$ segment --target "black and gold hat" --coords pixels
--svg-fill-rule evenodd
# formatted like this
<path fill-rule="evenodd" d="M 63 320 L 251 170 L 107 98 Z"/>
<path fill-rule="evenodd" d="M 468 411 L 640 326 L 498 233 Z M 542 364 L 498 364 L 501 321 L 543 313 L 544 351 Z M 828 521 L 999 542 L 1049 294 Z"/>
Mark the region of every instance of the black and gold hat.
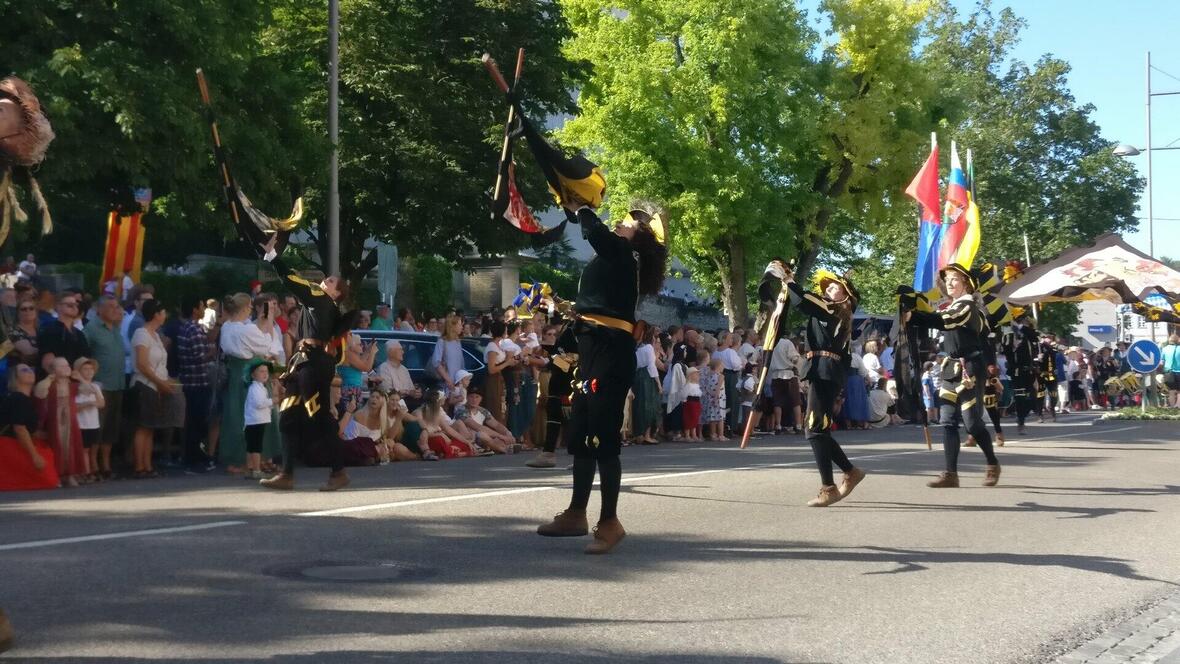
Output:
<path fill-rule="evenodd" d="M 814 278 L 821 292 L 826 292 L 827 286 L 832 283 L 838 283 L 848 294 L 853 303 L 854 309 L 860 298 L 859 293 L 851 281 L 847 273 L 843 275 L 838 275 L 826 269 L 819 269 L 816 273 Z"/>
<path fill-rule="evenodd" d="M 979 284 L 978 277 L 968 268 L 956 263 L 952 263 L 939 270 L 939 277 L 943 288 L 945 288 L 946 273 L 952 271 L 962 275 L 966 279 L 970 292 L 974 293 L 978 291 Z"/>

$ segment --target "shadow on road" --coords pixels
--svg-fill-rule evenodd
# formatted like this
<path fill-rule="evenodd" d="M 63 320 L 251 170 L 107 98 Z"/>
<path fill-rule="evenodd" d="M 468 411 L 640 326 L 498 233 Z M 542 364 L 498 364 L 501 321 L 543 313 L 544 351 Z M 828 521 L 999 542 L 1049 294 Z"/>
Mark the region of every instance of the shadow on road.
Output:
<path fill-rule="evenodd" d="M 571 651 L 513 650 L 452 652 L 438 651 L 375 652 L 361 651 L 329 651 L 312 653 L 236 658 L 232 661 L 250 664 L 260 663 L 279 664 L 307 664 L 323 662 L 350 664 L 552 664 L 559 662 L 563 664 L 788 664 L 788 660 L 764 657 L 752 657 L 717 655 L 666 654 L 638 655 L 600 651 L 590 653 Z M 82 657 L 31 657 L 21 661 L 51 664 L 64 664 L 68 662 L 85 662 L 91 664 L 119 664 L 126 662 L 152 664 L 178 661 L 172 658 Z M 225 659 L 187 659 L 183 662 L 201 664 L 225 664 Z"/>

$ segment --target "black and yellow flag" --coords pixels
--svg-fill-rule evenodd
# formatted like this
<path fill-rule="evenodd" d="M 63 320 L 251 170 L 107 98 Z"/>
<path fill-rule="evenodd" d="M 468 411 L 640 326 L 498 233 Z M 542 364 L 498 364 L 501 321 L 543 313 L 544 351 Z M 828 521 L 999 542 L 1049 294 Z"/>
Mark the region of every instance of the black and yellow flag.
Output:
<path fill-rule="evenodd" d="M 600 207 L 606 191 L 606 181 L 599 167 L 582 155 L 577 153 L 568 156 L 548 142 L 525 116 L 518 103 L 516 103 L 516 116 L 520 119 L 522 132 L 547 181 L 549 188 L 559 205 L 564 205 L 569 201 L 582 201 L 590 207 L 596 209 Z"/>

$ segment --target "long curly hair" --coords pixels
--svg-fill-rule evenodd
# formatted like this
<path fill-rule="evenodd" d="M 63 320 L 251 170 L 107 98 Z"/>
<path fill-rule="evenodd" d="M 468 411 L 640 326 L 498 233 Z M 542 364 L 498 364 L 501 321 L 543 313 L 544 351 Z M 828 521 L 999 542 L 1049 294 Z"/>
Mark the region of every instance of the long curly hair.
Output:
<path fill-rule="evenodd" d="M 638 256 L 639 270 L 639 295 L 656 295 L 662 287 L 665 277 L 668 253 L 666 245 L 658 241 L 649 224 L 654 216 L 659 215 L 665 226 L 665 233 L 668 219 L 667 213 L 662 207 L 647 201 L 635 201 L 630 205 L 631 215 L 639 224 L 631 243 L 634 250 Z"/>

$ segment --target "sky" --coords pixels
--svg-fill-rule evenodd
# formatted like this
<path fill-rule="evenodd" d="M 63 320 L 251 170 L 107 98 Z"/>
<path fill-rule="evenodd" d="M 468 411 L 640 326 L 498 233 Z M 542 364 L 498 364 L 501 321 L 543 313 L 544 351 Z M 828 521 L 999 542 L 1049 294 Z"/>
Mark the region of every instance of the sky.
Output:
<path fill-rule="evenodd" d="M 1180 2 L 1173 0 L 1022 0 L 995 3 L 994 10 L 1007 6 L 1028 23 L 1013 57 L 1031 63 L 1048 53 L 1068 62 L 1073 67 L 1067 81 L 1078 103 L 1095 105 L 1092 116 L 1105 138 L 1143 148 L 1146 144 L 1146 53 L 1152 52 L 1152 92 L 1180 92 Z M 1152 153 L 1155 255 L 1180 259 L 1180 150 Z M 1152 97 L 1152 143 L 1157 149 L 1174 141 L 1180 146 L 1180 95 Z M 1140 231 L 1124 235 L 1129 243 L 1145 252 L 1149 251 L 1146 189 L 1140 203 Z M 1146 155 L 1128 158 L 1146 178 Z M 964 13 L 973 9 L 975 2 L 953 0 Z"/>

